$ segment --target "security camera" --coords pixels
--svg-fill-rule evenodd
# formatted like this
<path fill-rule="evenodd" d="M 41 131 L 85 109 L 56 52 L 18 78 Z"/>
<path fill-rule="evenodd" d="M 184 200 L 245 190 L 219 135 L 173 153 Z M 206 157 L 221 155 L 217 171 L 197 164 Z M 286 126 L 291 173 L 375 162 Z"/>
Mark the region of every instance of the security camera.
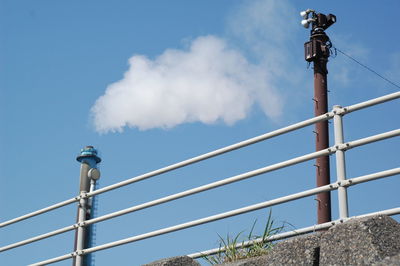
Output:
<path fill-rule="evenodd" d="M 336 16 L 332 14 L 325 15 L 321 13 L 317 13 L 319 14 L 316 14 L 316 27 L 321 28 L 324 30 L 325 30 L 330 27 L 330 26 L 336 22 Z"/>
<path fill-rule="evenodd" d="M 327 28 L 336 22 L 336 16 L 332 14 L 328 14 L 326 17 L 327 19 L 326 28 Z"/>

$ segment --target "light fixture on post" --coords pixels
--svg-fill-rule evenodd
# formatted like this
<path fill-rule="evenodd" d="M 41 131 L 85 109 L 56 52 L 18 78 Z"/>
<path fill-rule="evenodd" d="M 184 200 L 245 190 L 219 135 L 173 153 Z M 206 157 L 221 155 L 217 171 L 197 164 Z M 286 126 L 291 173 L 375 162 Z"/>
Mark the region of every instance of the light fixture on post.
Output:
<path fill-rule="evenodd" d="M 306 9 L 308 10 L 302 11 L 300 12 L 300 16 L 301 16 L 305 19 L 307 19 L 309 14 L 311 13 L 315 13 L 315 10 L 310 9 Z"/>
<path fill-rule="evenodd" d="M 304 11 L 299 12 L 301 17 L 302 15 L 303 19 L 301 22 L 302 26 L 306 28 L 309 28 L 310 23 L 311 23 L 316 20 L 313 18 L 315 13 L 315 11 L 311 9 L 308 9 Z M 309 14 L 312 14 L 312 17 L 310 18 L 309 19 Z"/>
<path fill-rule="evenodd" d="M 310 23 L 314 22 L 315 20 L 311 18 L 307 18 L 309 19 L 305 19 L 301 21 L 302 26 L 306 28 L 309 28 Z"/>

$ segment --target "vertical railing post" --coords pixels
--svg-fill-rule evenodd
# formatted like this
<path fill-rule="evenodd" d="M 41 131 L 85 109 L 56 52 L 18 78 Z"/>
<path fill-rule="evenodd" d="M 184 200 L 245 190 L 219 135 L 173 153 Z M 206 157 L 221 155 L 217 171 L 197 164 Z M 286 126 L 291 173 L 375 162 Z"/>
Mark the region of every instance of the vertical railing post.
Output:
<path fill-rule="evenodd" d="M 336 158 L 336 163 L 337 181 L 343 183 L 346 179 L 345 153 L 340 147 L 344 142 L 342 112 L 342 107 L 338 105 L 333 106 L 334 118 L 334 124 L 335 146 L 337 149 L 335 156 Z M 338 193 L 339 213 L 340 219 L 345 219 L 349 217 L 348 208 L 347 192 L 347 188 L 341 185 L 338 189 Z"/>
<path fill-rule="evenodd" d="M 76 249 L 79 253 L 79 251 L 84 249 L 85 248 L 86 236 L 86 229 L 83 225 L 83 221 L 84 222 L 86 218 L 87 206 L 87 198 L 81 198 L 79 202 L 78 217 L 78 222 L 79 226 L 77 230 L 76 241 Z M 84 264 L 84 259 L 83 254 L 77 254 L 76 258 L 75 259 L 75 266 L 83 266 Z M 82 194 L 81 192 L 81 196 L 84 196 L 85 192 L 83 192 Z"/>

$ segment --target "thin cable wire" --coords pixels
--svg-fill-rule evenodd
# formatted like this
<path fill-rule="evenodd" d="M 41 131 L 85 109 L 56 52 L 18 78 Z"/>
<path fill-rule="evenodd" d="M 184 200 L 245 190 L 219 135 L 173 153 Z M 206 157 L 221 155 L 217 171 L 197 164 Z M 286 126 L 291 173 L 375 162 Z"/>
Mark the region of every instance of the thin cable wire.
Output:
<path fill-rule="evenodd" d="M 351 56 L 342 51 L 335 46 L 333 46 L 334 49 L 352 60 L 361 66 L 378 76 L 394 86 L 400 89 L 400 86 L 395 83 L 387 78 L 383 76 L 374 70 L 367 66 L 362 63 Z"/>

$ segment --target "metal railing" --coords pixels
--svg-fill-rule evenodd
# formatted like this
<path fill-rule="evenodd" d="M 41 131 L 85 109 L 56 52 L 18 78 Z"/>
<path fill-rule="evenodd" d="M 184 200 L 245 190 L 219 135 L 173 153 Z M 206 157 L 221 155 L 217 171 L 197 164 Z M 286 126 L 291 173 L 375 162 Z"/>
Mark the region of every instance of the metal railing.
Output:
<path fill-rule="evenodd" d="M 269 172 L 294 165 L 320 157 L 336 153 L 336 167 L 337 181 L 330 184 L 241 208 L 161 229 L 92 247 L 72 252 L 61 256 L 36 263 L 31 265 L 44 265 L 84 255 L 106 249 L 192 227 L 261 209 L 325 192 L 334 190 L 338 190 L 339 219 L 326 223 L 312 226 L 272 236 L 269 240 L 276 240 L 329 227 L 349 219 L 347 196 L 347 187 L 377 179 L 400 174 L 400 168 L 395 168 L 363 176 L 348 179 L 346 175 L 345 158 L 345 151 L 364 145 L 393 137 L 400 136 L 400 129 L 390 131 L 368 137 L 347 142 L 343 142 L 343 126 L 342 117 L 348 113 L 400 98 L 400 91 L 347 107 L 334 106 L 331 112 L 243 141 L 160 169 L 87 193 L 85 192 L 75 197 L 25 215 L 0 223 L 0 228 L 4 227 L 88 198 L 165 173 L 259 142 L 293 131 L 309 126 L 318 122 L 333 119 L 335 144 L 329 148 L 297 157 L 204 185 L 134 206 L 81 222 L 21 241 L 0 247 L 0 252 L 2 252 L 73 230 L 130 213 L 185 197 Z M 400 207 L 392 209 L 363 215 L 364 216 L 379 214 L 385 214 L 389 215 L 400 214 Z M 221 249 L 214 249 L 188 255 L 193 258 L 217 253 Z M 240 245 L 249 245 L 260 240 L 255 240 L 241 243 Z"/>

